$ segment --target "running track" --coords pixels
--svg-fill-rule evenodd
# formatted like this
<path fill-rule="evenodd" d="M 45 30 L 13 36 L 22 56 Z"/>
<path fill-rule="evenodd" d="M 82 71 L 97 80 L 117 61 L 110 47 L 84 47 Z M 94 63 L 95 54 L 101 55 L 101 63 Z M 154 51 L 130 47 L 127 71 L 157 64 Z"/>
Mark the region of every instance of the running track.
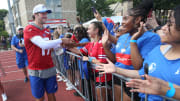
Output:
<path fill-rule="evenodd" d="M 0 54 L 0 61 L 2 65 L 3 68 L 5 69 L 6 75 L 5 77 L 0 77 L 2 83 L 5 89 L 6 93 L 8 97 L 8 100 L 6 101 L 34 101 L 33 97 L 31 93 L 30 87 L 30 83 L 24 83 L 24 76 L 22 71 L 17 68 L 16 63 L 15 56 L 15 52 L 13 51 L 1 51 Z M 57 101 L 82 101 L 84 100 L 80 97 L 77 97 L 73 95 L 74 94 L 72 93 L 76 91 L 67 91 L 64 89 L 66 88 L 65 83 L 62 82 L 58 82 L 58 88 L 59 86 L 57 93 L 56 92 L 56 97 Z M 0 97 L 0 101 L 2 101 L 1 96 Z M 45 101 L 49 101 L 47 99 L 47 97 Z"/>

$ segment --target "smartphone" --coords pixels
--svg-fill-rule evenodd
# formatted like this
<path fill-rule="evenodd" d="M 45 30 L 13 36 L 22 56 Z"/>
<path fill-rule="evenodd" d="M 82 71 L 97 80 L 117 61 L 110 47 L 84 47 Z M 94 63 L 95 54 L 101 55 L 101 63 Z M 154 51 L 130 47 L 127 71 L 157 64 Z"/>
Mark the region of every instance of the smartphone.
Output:
<path fill-rule="evenodd" d="M 148 69 L 149 67 L 147 63 L 145 63 L 144 68 L 145 75 L 146 73 L 148 75 L 149 70 Z M 145 77 L 145 79 L 146 79 L 146 78 Z"/>
<path fill-rule="evenodd" d="M 97 13 L 95 7 L 91 7 L 91 8 L 93 12 L 93 13 Z"/>
<path fill-rule="evenodd" d="M 147 17 L 150 18 L 152 18 L 153 9 L 152 11 L 152 8 Z"/>

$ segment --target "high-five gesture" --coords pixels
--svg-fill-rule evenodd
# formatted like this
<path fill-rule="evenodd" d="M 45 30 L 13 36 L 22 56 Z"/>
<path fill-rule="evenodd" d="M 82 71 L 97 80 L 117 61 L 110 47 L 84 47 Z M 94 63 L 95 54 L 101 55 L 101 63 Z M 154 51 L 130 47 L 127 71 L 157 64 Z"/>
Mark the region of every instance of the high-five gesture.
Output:
<path fill-rule="evenodd" d="M 140 27 L 138 28 L 138 32 L 137 32 L 134 34 L 133 35 L 131 39 L 132 40 L 136 40 L 143 35 L 146 30 L 145 31 L 145 26 L 143 22 L 140 22 Z"/>
<path fill-rule="evenodd" d="M 95 18 L 99 21 L 102 21 L 102 18 L 99 12 L 96 10 L 96 13 L 94 13 Z"/>
<path fill-rule="evenodd" d="M 109 32 L 106 28 L 102 37 L 102 42 L 103 46 L 106 46 L 109 38 Z"/>

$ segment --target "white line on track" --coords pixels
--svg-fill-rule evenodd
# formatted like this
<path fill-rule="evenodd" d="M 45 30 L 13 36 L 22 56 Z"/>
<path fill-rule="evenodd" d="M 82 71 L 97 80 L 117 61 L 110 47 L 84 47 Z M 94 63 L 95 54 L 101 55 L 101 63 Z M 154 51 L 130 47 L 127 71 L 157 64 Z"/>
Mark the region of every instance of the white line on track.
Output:
<path fill-rule="evenodd" d="M 11 82 L 24 80 L 25 79 L 17 79 L 13 80 L 1 81 L 3 83 Z"/>
<path fill-rule="evenodd" d="M 17 71 L 13 71 L 5 72 L 6 74 L 10 73 L 19 72 L 23 70 L 15 70 Z"/>
<path fill-rule="evenodd" d="M 17 67 L 17 65 L 12 65 L 8 66 L 1 66 L 5 69 L 8 68 Z"/>
<path fill-rule="evenodd" d="M 8 61 L 6 62 L 2 62 L 2 64 L 10 63 L 15 62 L 16 64 L 16 61 Z"/>

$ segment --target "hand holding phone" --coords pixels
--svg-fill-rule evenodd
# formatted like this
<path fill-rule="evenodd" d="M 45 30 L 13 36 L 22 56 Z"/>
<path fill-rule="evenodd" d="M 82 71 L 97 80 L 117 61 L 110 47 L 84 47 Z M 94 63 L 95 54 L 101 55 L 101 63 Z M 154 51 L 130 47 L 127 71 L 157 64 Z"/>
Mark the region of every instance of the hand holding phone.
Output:
<path fill-rule="evenodd" d="M 95 7 L 91 7 L 91 8 L 94 14 L 95 12 L 97 14 Z"/>

